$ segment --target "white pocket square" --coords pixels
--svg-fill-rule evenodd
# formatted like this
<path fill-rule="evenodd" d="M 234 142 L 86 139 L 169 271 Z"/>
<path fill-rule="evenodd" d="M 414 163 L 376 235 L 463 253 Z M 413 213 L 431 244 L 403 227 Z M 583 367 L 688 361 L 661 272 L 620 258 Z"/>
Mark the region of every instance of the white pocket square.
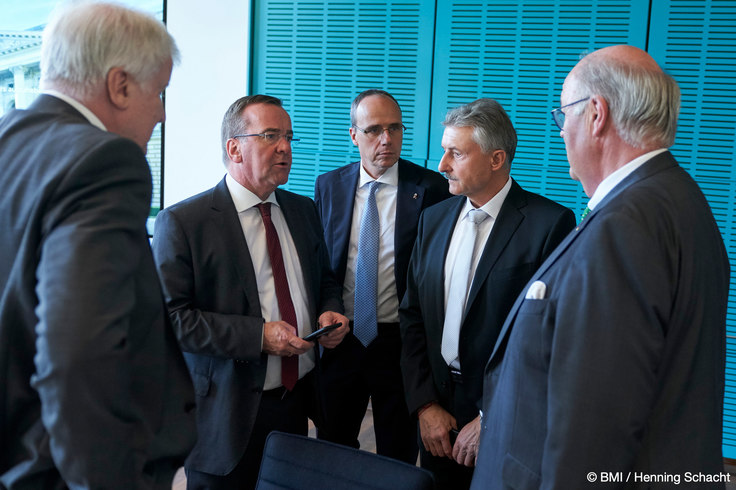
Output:
<path fill-rule="evenodd" d="M 529 287 L 525 296 L 525 299 L 544 299 L 546 294 L 546 284 L 541 281 L 534 281 Z"/>

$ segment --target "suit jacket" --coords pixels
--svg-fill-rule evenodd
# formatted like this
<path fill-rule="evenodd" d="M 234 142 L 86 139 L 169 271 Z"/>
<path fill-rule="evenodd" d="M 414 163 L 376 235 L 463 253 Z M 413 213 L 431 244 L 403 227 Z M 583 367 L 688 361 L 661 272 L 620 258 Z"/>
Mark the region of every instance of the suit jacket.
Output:
<path fill-rule="evenodd" d="M 261 351 L 263 323 L 256 279 L 251 257 L 234 204 L 224 179 L 215 187 L 161 211 L 156 220 L 153 247 L 172 321 L 194 382 L 197 404 L 198 442 L 185 463 L 188 468 L 216 475 L 227 475 L 241 459 L 253 428 L 266 375 L 267 355 Z M 318 216 L 311 199 L 278 188 L 275 193 L 297 249 L 307 292 L 311 317 L 315 319 L 324 311 L 342 312 L 341 288 L 334 280 L 330 271 Z"/>
<path fill-rule="evenodd" d="M 462 408 L 468 415 L 457 422 L 463 425 L 476 416 L 481 403 L 483 370 L 504 320 L 516 297 L 533 273 L 575 225 L 574 214 L 568 209 L 544 197 L 525 191 L 514 180 L 481 255 L 470 289 L 459 339 L 459 360 L 462 367 L 463 386 L 476 405 Z M 399 310 L 403 343 L 401 363 L 409 410 L 413 412 L 431 401 L 437 401 L 448 410 L 451 395 L 449 369 L 440 352 L 445 315 L 444 306 L 444 276 L 445 260 L 458 216 L 467 197 L 457 196 L 426 210 L 422 216 L 409 270 L 407 292 Z"/>
<path fill-rule="evenodd" d="M 559 247 L 532 278 L 546 284 L 546 294 L 538 299 L 518 298 L 504 326 L 485 372 L 483 433 L 472 488 L 580 488 L 588 486 L 587 473 L 618 472 L 630 476 L 628 487 L 649 488 L 649 483 L 634 480 L 635 474 L 684 476 L 685 472 L 716 474 L 724 471 L 721 453 L 725 323 L 730 268 L 722 240 L 706 199 L 692 179 L 667 151 L 651 159 L 624 179 Z M 713 483 L 708 488 L 724 487 Z M 681 481 L 686 488 L 693 484 Z"/>
<path fill-rule="evenodd" d="M 191 382 L 166 313 L 145 229 L 151 198 L 151 174 L 143 153 L 135 143 L 92 126 L 79 112 L 58 98 L 42 94 L 27 110 L 13 111 L 0 120 L 0 210 L 0 374 L 0 488 L 58 488 L 75 485 L 87 488 L 170 488 L 173 475 L 194 443 L 194 398 Z"/>
<path fill-rule="evenodd" d="M 418 221 L 422 210 L 451 196 L 446 179 L 440 174 L 402 159 L 398 160 L 398 183 L 394 242 L 395 254 L 394 268 L 398 302 L 402 300 L 406 287 L 406 275 L 410 257 L 416 234 Z M 355 195 L 360 175 L 360 162 L 355 162 L 326 173 L 317 178 L 315 186 L 315 200 L 324 230 L 324 235 L 330 258 L 330 264 L 340 285 L 344 284 L 347 262 Z"/>

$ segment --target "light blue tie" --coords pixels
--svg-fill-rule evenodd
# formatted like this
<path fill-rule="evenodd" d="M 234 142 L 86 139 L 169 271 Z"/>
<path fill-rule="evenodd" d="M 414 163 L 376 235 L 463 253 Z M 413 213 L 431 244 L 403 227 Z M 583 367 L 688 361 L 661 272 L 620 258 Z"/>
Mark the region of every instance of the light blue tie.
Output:
<path fill-rule="evenodd" d="M 460 245 L 457 252 L 456 259 L 451 275 L 443 331 L 441 347 L 441 354 L 449 366 L 458 356 L 459 337 L 469 288 L 472 283 L 471 268 L 477 240 L 479 224 L 489 216 L 484 210 L 474 209 L 469 211 L 466 217 L 463 221 L 464 227 Z"/>
<path fill-rule="evenodd" d="M 377 283 L 380 228 L 379 217 L 375 193 L 381 183 L 374 181 L 369 184 L 369 194 L 366 200 L 360 225 L 356 266 L 354 314 L 354 334 L 366 348 L 377 336 Z"/>

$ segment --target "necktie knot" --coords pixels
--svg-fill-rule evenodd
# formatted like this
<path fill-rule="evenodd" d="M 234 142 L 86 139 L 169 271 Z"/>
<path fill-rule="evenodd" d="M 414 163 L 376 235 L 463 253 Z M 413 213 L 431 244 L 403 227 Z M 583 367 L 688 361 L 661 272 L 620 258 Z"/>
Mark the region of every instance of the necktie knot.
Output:
<path fill-rule="evenodd" d="M 484 221 L 484 220 L 490 216 L 484 211 L 479 209 L 474 209 L 469 211 L 467 217 L 472 224 L 478 225 Z"/>
<path fill-rule="evenodd" d="M 271 215 L 271 203 L 269 202 L 263 202 L 265 203 L 260 203 L 256 205 L 263 218 L 264 217 L 270 217 Z"/>
<path fill-rule="evenodd" d="M 378 188 L 381 184 L 380 182 L 373 180 L 375 181 L 370 182 L 369 185 L 369 196 L 374 196 Z"/>

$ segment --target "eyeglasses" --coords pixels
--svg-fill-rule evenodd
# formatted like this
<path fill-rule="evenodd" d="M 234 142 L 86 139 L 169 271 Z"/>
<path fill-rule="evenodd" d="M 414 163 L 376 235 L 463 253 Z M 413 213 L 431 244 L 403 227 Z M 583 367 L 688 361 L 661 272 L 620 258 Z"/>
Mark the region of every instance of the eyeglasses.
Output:
<path fill-rule="evenodd" d="M 563 109 L 579 103 L 590 99 L 590 96 L 582 99 L 578 100 L 551 111 L 551 115 L 553 120 L 560 130 L 563 130 L 565 119 L 565 113 L 561 110 Z"/>
<path fill-rule="evenodd" d="M 360 131 L 364 134 L 369 138 L 374 139 L 380 136 L 383 132 L 387 132 L 391 136 L 398 134 L 402 134 L 408 129 L 402 124 L 391 124 L 390 126 L 384 127 L 377 125 L 371 126 L 367 128 L 361 128 L 357 126 L 353 125 L 354 128 Z"/>
<path fill-rule="evenodd" d="M 299 138 L 295 138 L 292 134 L 283 134 L 279 132 L 275 131 L 267 131 L 267 132 L 247 134 L 239 134 L 232 136 L 232 138 L 247 137 L 257 136 L 261 138 L 263 142 L 269 145 L 275 145 L 283 138 L 290 144 L 292 148 L 296 146 L 300 140 Z"/>

